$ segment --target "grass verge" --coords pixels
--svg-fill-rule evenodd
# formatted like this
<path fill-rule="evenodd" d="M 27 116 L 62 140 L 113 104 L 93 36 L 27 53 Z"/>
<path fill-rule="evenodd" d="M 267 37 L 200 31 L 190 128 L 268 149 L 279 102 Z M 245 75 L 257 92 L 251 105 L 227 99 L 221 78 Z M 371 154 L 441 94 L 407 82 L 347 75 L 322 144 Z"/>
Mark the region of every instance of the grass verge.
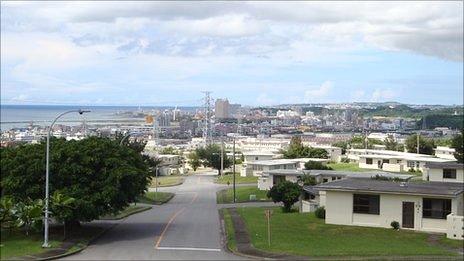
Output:
<path fill-rule="evenodd" d="M 151 209 L 151 206 L 131 205 L 125 209 L 114 215 L 106 215 L 100 218 L 102 220 L 117 220 L 122 219 L 131 215 L 145 211 Z"/>
<path fill-rule="evenodd" d="M 23 231 L 16 230 L 14 231 L 1 230 L 0 255 L 0 259 L 3 260 L 9 259 L 13 257 L 17 257 L 26 255 L 37 254 L 47 251 L 48 249 L 42 248 L 43 240 L 43 235 L 40 233 L 32 233 L 28 236 L 25 235 Z M 50 239 L 50 243 L 52 247 L 57 247 L 61 242 L 60 235 L 51 234 Z"/>
<path fill-rule="evenodd" d="M 158 187 L 165 187 L 181 185 L 184 181 L 184 177 L 175 175 L 177 176 L 158 176 L 158 178 L 152 178 L 151 180 L 150 187 L 156 187 L 156 182 L 158 182 Z"/>
<path fill-rule="evenodd" d="M 249 177 L 243 177 L 238 173 L 235 174 L 236 184 L 238 184 L 257 183 L 258 177 L 253 176 Z M 218 177 L 215 182 L 219 184 L 233 184 L 233 175 L 231 174 L 226 174 L 221 177 L 221 176 Z"/>
<path fill-rule="evenodd" d="M 251 186 L 249 187 L 236 187 L 236 201 L 237 203 L 246 202 L 255 202 L 270 201 L 270 200 L 267 196 L 267 191 L 261 190 L 260 191 L 257 187 Z M 221 190 L 216 193 L 217 201 L 218 204 L 233 203 L 233 188 L 231 188 L 227 189 Z M 250 200 L 250 195 L 256 195 L 256 200 Z"/>
<path fill-rule="evenodd" d="M 144 196 L 137 199 L 137 202 L 142 203 L 149 204 L 160 205 L 166 203 L 171 199 L 173 198 L 175 194 L 174 193 L 166 192 L 146 192 Z"/>
<path fill-rule="evenodd" d="M 306 214 L 298 213 L 283 213 L 281 208 L 274 208 L 271 220 L 271 245 L 269 246 L 267 240 L 267 227 L 264 221 L 264 208 L 237 208 L 238 212 L 245 221 L 253 245 L 259 249 L 270 252 L 319 257 L 328 256 L 352 257 L 359 256 L 411 256 L 430 255 L 457 255 L 441 246 L 431 245 L 426 241 L 429 234 L 403 230 L 397 231 L 391 229 L 351 226 L 346 226 L 325 224 L 323 219 L 316 218 L 313 213 Z"/>
<path fill-rule="evenodd" d="M 359 167 L 358 163 L 330 163 L 326 165 L 334 170 L 339 171 L 362 172 L 371 171 L 373 170 L 371 169 L 365 169 L 359 168 Z"/>
<path fill-rule="evenodd" d="M 235 231 L 233 225 L 231 216 L 228 209 L 221 209 L 219 210 L 222 216 L 224 221 L 226 238 L 227 242 L 227 246 L 230 250 L 235 251 L 237 250 L 235 236 Z"/>

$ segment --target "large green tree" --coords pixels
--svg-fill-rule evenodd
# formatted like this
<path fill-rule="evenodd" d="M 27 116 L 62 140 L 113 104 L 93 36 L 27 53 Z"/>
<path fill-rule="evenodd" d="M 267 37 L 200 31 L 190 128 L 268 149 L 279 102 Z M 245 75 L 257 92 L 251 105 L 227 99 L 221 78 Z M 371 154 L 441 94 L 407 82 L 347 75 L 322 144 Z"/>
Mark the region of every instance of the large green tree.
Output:
<path fill-rule="evenodd" d="M 464 144 L 463 140 L 464 136 L 464 129 L 462 129 L 460 134 L 457 135 L 453 138 L 451 147 L 455 149 L 455 151 L 454 155 L 458 162 L 463 163 L 464 163 Z"/>
<path fill-rule="evenodd" d="M 295 203 L 299 200 L 299 196 L 301 195 L 301 187 L 296 183 L 288 181 L 283 181 L 274 186 L 268 191 L 267 196 L 272 199 L 274 203 L 281 202 L 283 203 L 283 212 L 290 212 L 293 205 Z"/>
<path fill-rule="evenodd" d="M 196 151 L 192 152 L 188 155 L 188 162 L 194 171 L 198 170 L 196 169 L 201 166 L 201 161 Z"/>
<path fill-rule="evenodd" d="M 218 173 L 221 174 L 221 148 L 219 145 L 215 144 L 210 144 L 204 147 L 197 148 L 195 152 L 202 161 L 203 159 L 203 165 L 207 167 L 211 167 L 218 170 Z M 224 151 L 222 157 L 223 155 L 223 165 L 224 169 L 229 167 L 232 165 L 232 161 L 228 158 L 225 151 Z"/>
<path fill-rule="evenodd" d="M 285 159 L 286 158 L 328 158 L 328 154 L 326 150 L 319 148 L 315 148 L 303 145 L 303 144 L 300 137 L 296 136 L 292 137 L 291 141 L 287 149 L 281 151 Z"/>
<path fill-rule="evenodd" d="M 433 155 L 434 151 L 434 141 L 431 139 L 424 138 L 423 136 L 419 136 L 419 153 L 424 154 Z M 406 140 L 406 147 L 408 152 L 412 153 L 416 153 L 417 151 L 417 134 L 416 134 L 409 136 Z"/>
<path fill-rule="evenodd" d="M 127 146 L 120 145 L 118 141 L 100 137 L 91 137 L 78 141 L 67 141 L 63 139 L 51 139 L 50 172 L 50 187 L 51 195 L 57 191 L 75 199 L 69 219 L 75 222 L 92 220 L 106 214 L 120 211 L 126 207 L 145 191 L 152 173 L 149 164 L 149 158 L 144 157 L 137 151 Z M 45 142 L 38 144 L 20 146 L 15 148 L 1 148 L 1 184 L 2 195 L 12 196 L 17 202 L 28 199 L 44 199 L 45 167 Z"/>

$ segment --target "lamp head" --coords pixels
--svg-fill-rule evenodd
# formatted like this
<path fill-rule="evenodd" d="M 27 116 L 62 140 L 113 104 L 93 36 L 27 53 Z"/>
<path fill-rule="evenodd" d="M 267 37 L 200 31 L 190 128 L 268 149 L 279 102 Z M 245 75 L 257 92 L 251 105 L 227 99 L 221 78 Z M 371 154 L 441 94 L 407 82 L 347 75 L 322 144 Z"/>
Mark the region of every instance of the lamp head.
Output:
<path fill-rule="evenodd" d="M 91 111 L 89 110 L 85 110 L 79 109 L 78 112 L 81 116 L 83 113 L 87 113 Z"/>

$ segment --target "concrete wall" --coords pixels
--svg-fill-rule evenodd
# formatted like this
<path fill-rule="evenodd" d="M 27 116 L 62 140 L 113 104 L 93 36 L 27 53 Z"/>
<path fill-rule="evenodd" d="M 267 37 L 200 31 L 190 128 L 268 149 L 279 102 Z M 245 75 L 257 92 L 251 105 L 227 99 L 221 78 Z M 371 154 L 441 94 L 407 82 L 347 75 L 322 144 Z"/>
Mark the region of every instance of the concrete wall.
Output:
<path fill-rule="evenodd" d="M 454 239 L 463 240 L 464 238 L 464 216 L 459 216 L 451 214 L 447 216 L 447 229 L 446 235 L 447 233 L 447 238 Z"/>
<path fill-rule="evenodd" d="M 402 228 L 402 202 L 414 202 L 415 206 L 414 223 L 414 230 L 434 232 L 446 232 L 447 223 L 446 219 L 436 219 L 422 218 L 422 196 L 406 195 L 384 194 L 380 194 L 380 211 L 379 215 L 371 214 L 365 214 L 353 213 L 353 193 L 349 192 L 326 191 L 325 199 L 325 203 L 320 202 L 320 205 L 325 205 L 326 211 L 326 223 L 331 224 L 366 226 L 391 228 L 390 224 L 393 220 L 399 222 Z M 459 200 L 455 198 L 452 202 L 452 207 L 458 209 Z"/>
<path fill-rule="evenodd" d="M 443 176 L 443 169 L 432 169 L 426 168 L 426 169 L 423 173 L 423 180 L 427 180 L 427 176 L 429 180 L 429 181 L 448 182 L 457 182 L 464 183 L 464 170 L 462 169 L 457 169 L 456 172 L 456 179 L 444 179 Z"/>

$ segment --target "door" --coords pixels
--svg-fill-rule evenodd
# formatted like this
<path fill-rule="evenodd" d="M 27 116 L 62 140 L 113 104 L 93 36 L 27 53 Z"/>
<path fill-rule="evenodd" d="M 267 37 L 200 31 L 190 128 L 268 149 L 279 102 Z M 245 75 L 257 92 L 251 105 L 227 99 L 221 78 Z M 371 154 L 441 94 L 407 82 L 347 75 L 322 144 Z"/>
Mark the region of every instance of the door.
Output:
<path fill-rule="evenodd" d="M 405 228 L 414 228 L 414 202 L 403 202 L 402 211 L 402 227 Z"/>

